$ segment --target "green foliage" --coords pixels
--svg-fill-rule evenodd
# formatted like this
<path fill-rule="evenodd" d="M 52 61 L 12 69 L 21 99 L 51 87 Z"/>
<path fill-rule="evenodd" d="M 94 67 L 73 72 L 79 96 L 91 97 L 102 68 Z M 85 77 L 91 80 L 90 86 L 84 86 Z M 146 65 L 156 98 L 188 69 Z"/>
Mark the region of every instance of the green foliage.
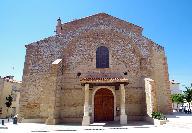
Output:
<path fill-rule="evenodd" d="M 159 112 L 152 112 L 151 116 L 152 114 L 152 118 L 160 120 L 166 120 L 167 119 L 165 115 L 163 113 Z"/>
<path fill-rule="evenodd" d="M 190 103 L 192 100 L 192 83 L 191 86 L 188 87 L 186 86 L 185 85 L 186 91 L 182 91 L 184 92 L 184 96 L 185 100 L 189 103 L 189 109 L 190 107 Z"/>
<path fill-rule="evenodd" d="M 184 103 L 184 98 L 185 98 L 183 94 L 172 94 L 171 96 L 172 102 L 174 102 L 178 104 L 183 103 Z"/>
<path fill-rule="evenodd" d="M 12 104 L 13 99 L 10 94 L 7 98 L 6 96 L 6 100 L 5 104 L 7 108 L 10 108 Z"/>

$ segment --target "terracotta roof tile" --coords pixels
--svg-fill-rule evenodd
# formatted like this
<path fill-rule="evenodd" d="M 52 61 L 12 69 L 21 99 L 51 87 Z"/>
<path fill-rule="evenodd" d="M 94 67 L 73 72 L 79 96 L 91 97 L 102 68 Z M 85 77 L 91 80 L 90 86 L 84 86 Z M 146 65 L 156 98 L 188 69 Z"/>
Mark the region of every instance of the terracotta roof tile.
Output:
<path fill-rule="evenodd" d="M 80 79 L 80 82 L 95 82 L 93 83 L 98 82 L 128 82 L 128 79 L 124 78 L 121 74 L 117 73 L 101 73 L 91 72 L 93 73 L 88 73 L 87 75 Z"/>

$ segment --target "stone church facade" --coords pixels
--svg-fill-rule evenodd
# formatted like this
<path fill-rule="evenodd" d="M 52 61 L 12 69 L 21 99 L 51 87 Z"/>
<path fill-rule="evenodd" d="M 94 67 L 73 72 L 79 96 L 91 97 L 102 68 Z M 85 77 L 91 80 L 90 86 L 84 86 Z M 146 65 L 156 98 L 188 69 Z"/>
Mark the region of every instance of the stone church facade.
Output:
<path fill-rule="evenodd" d="M 57 20 L 56 35 L 44 39 L 30 44 L 26 46 L 26 54 L 23 75 L 23 79 L 20 102 L 20 117 L 23 122 L 42 122 L 50 124 L 73 122 L 80 122 L 84 125 L 88 125 L 93 122 L 108 121 L 118 121 L 122 124 L 127 124 L 127 121 L 136 120 L 145 120 L 146 117 L 151 116 L 152 111 L 158 111 L 169 114 L 172 110 L 171 105 L 169 83 L 167 63 L 165 52 L 163 47 L 155 43 L 142 35 L 143 28 L 128 22 L 119 19 L 104 13 L 100 13 L 95 15 L 65 23 L 61 23 L 60 19 Z"/>

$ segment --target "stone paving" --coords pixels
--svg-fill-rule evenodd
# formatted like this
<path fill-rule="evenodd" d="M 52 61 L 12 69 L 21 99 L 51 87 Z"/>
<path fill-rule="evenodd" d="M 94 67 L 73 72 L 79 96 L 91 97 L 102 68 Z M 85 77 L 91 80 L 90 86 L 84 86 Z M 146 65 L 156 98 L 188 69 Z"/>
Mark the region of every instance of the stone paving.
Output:
<path fill-rule="evenodd" d="M 104 133 L 104 132 L 108 133 L 108 132 L 112 133 L 121 132 L 135 133 L 140 132 L 146 132 L 150 133 L 159 132 L 165 132 L 182 133 L 180 132 L 187 133 L 191 133 L 192 131 L 192 114 L 174 113 L 174 115 L 169 115 L 167 116 L 169 121 L 167 124 L 159 126 L 152 125 L 146 122 L 137 121 L 133 122 L 128 122 L 127 126 L 122 126 L 117 123 L 96 123 L 92 124 L 89 126 L 82 126 L 77 124 L 65 125 L 67 124 L 55 125 L 49 125 L 33 123 L 19 123 L 16 125 L 11 122 L 13 121 L 8 122 L 6 121 L 4 126 L 0 125 L 0 133 L 32 133 L 39 132 L 58 133 L 67 132 L 71 133 L 71 132 L 75 133 L 79 133 L 84 132 L 82 133 L 96 132 L 100 132 Z"/>
<path fill-rule="evenodd" d="M 164 127 L 175 127 L 180 128 L 191 129 L 192 131 L 192 114 L 179 113 L 175 112 L 174 115 L 167 115 L 169 122 L 165 125 L 162 126 Z"/>

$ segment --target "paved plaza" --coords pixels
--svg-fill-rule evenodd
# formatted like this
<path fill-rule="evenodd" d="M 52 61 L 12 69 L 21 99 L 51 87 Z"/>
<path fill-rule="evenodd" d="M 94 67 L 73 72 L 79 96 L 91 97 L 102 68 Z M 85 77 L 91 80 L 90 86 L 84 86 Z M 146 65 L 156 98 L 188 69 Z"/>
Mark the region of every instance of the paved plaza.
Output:
<path fill-rule="evenodd" d="M 151 125 L 150 123 L 138 121 L 132 122 L 128 122 L 127 126 L 122 126 L 117 123 L 95 123 L 90 126 L 82 126 L 77 124 L 73 124 L 49 125 L 33 123 L 18 123 L 16 126 L 11 120 L 9 123 L 6 121 L 4 126 L 0 125 L 0 133 L 23 133 L 42 132 L 55 133 L 68 132 L 72 132 L 76 133 L 83 132 L 85 133 L 90 132 L 113 132 L 126 132 L 130 133 L 141 132 L 146 132 L 151 133 L 158 132 L 167 133 L 165 132 L 176 133 L 187 133 L 192 132 L 192 114 L 174 113 L 174 115 L 169 115 L 167 116 L 169 121 L 167 124 L 159 126 Z"/>

